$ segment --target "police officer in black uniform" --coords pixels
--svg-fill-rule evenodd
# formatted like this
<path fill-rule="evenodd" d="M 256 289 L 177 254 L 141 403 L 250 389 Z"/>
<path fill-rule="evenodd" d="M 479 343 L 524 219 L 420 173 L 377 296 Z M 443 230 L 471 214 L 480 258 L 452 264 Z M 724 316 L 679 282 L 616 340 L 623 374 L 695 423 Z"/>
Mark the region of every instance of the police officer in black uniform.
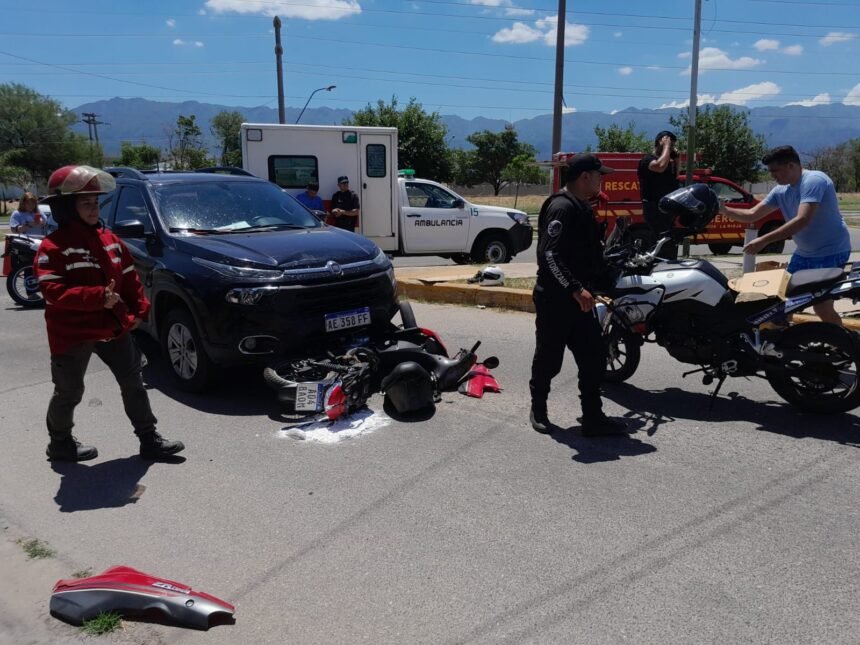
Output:
<path fill-rule="evenodd" d="M 531 400 L 530 423 L 535 430 L 542 433 L 551 433 L 555 428 L 548 419 L 547 402 L 552 380 L 561 370 L 565 347 L 570 349 L 577 364 L 582 414 L 581 420 L 583 436 L 594 436 L 627 434 L 624 422 L 606 416 L 601 407 L 600 384 L 605 368 L 605 356 L 600 327 L 594 311 L 595 300 L 591 290 L 609 274 L 603 258 L 601 231 L 588 200 L 599 193 L 602 175 L 613 171 L 592 154 L 576 154 L 568 162 L 565 188 L 544 201 L 539 217 L 537 253 L 538 273 L 533 295 L 536 311 L 536 345 L 530 382 Z"/>
<path fill-rule="evenodd" d="M 338 179 L 338 191 L 332 196 L 331 203 L 331 212 L 335 217 L 335 226 L 347 230 L 354 232 L 360 211 L 360 203 L 358 195 L 349 189 L 349 180 L 347 176 L 340 176 Z"/>
<path fill-rule="evenodd" d="M 643 216 L 651 231 L 652 241 L 656 242 L 660 235 L 671 228 L 673 223 L 671 217 L 660 213 L 658 206 L 660 199 L 679 187 L 677 162 L 678 153 L 674 146 L 678 139 L 674 133 L 663 130 L 656 135 L 654 154 L 647 154 L 640 160 L 637 171 L 643 208 Z M 661 256 L 667 259 L 677 259 L 677 244 L 671 242 L 663 246 Z"/>

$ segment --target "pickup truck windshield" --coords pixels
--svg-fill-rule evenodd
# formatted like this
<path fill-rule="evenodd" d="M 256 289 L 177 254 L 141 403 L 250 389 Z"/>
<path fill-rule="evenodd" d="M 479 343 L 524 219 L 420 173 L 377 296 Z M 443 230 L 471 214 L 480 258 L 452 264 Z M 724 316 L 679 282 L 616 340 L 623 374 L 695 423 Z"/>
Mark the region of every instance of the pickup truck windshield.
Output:
<path fill-rule="evenodd" d="M 183 230 L 221 232 L 265 231 L 280 228 L 318 228 L 322 226 L 321 222 L 298 202 L 275 185 L 267 182 L 252 182 L 234 181 L 166 184 L 155 190 L 161 216 L 166 227 L 174 232 Z"/>

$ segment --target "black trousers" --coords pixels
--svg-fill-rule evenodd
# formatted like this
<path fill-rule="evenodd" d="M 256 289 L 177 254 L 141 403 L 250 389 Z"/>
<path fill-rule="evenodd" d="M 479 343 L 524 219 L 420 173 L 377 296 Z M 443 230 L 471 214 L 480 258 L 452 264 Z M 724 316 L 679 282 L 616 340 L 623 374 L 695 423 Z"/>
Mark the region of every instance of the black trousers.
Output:
<path fill-rule="evenodd" d="M 538 405 L 545 404 L 551 389 L 551 381 L 561 370 L 566 347 L 571 351 L 578 367 L 578 383 L 583 417 L 594 417 L 602 414 L 602 403 L 600 393 L 600 385 L 605 369 L 605 353 L 599 324 L 594 312 L 582 312 L 575 300 L 566 294 L 550 295 L 536 291 L 533 296 L 536 310 L 535 354 L 533 359 L 530 386 L 532 401 Z"/>
<path fill-rule="evenodd" d="M 81 401 L 84 393 L 84 377 L 91 357 L 94 352 L 109 368 L 119 384 L 125 411 L 139 437 L 154 431 L 157 421 L 151 410 L 147 392 L 142 381 L 140 351 L 128 333 L 120 338 L 106 342 L 87 343 L 76 346 L 64 355 L 51 355 L 51 368 L 54 390 L 47 412 L 47 426 L 51 440 L 61 440 L 70 436 L 74 425 L 74 410 Z"/>
<path fill-rule="evenodd" d="M 647 201 L 643 201 L 643 215 L 646 222 L 651 230 L 652 242 L 652 246 L 663 233 L 670 230 L 673 226 L 672 217 L 664 214 L 660 212 L 656 202 Z M 665 244 L 661 250 L 660 257 L 671 260 L 677 260 L 678 254 L 678 245 L 674 242 L 670 241 Z"/>

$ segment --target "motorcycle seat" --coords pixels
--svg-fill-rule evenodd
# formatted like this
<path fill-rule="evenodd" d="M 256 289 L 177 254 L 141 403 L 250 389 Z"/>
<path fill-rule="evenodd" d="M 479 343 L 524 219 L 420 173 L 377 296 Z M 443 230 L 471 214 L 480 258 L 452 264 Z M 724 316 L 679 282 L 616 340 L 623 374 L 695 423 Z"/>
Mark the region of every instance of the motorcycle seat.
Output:
<path fill-rule="evenodd" d="M 828 287 L 834 284 L 843 278 L 845 274 L 843 270 L 838 268 L 828 268 L 824 269 L 815 269 L 796 271 L 791 277 L 786 288 L 785 297 L 788 298 L 819 289 Z"/>

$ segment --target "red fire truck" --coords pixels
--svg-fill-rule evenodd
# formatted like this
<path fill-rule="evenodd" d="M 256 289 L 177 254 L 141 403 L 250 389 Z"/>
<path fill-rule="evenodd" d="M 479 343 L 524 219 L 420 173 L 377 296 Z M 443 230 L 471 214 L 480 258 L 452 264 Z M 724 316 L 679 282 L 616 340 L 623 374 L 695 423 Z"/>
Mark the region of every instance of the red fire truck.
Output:
<path fill-rule="evenodd" d="M 615 168 L 616 172 L 605 176 L 602 185 L 602 194 L 596 210 L 599 216 L 604 217 L 608 223 L 607 234 L 614 228 L 615 217 L 630 217 L 630 239 L 649 239 L 648 229 L 643 217 L 637 169 L 643 153 L 595 153 L 607 167 Z M 746 225 L 717 214 L 717 216 L 705 231 L 693 239 L 693 244 L 706 244 L 714 254 L 727 254 L 732 247 L 743 245 Z M 694 181 L 705 183 L 714 191 L 721 200 L 735 208 L 750 208 L 759 202 L 751 194 L 730 180 L 712 175 L 710 169 L 695 169 Z M 758 231 L 758 235 L 764 235 L 785 223 L 782 213 L 777 210 L 753 225 Z M 566 167 L 566 160 L 575 153 L 559 153 L 553 156 L 553 191 L 557 191 L 562 184 L 562 174 Z M 781 241 L 767 246 L 764 253 L 781 253 L 785 243 Z M 683 184 L 687 176 L 683 174 L 679 177 Z"/>

